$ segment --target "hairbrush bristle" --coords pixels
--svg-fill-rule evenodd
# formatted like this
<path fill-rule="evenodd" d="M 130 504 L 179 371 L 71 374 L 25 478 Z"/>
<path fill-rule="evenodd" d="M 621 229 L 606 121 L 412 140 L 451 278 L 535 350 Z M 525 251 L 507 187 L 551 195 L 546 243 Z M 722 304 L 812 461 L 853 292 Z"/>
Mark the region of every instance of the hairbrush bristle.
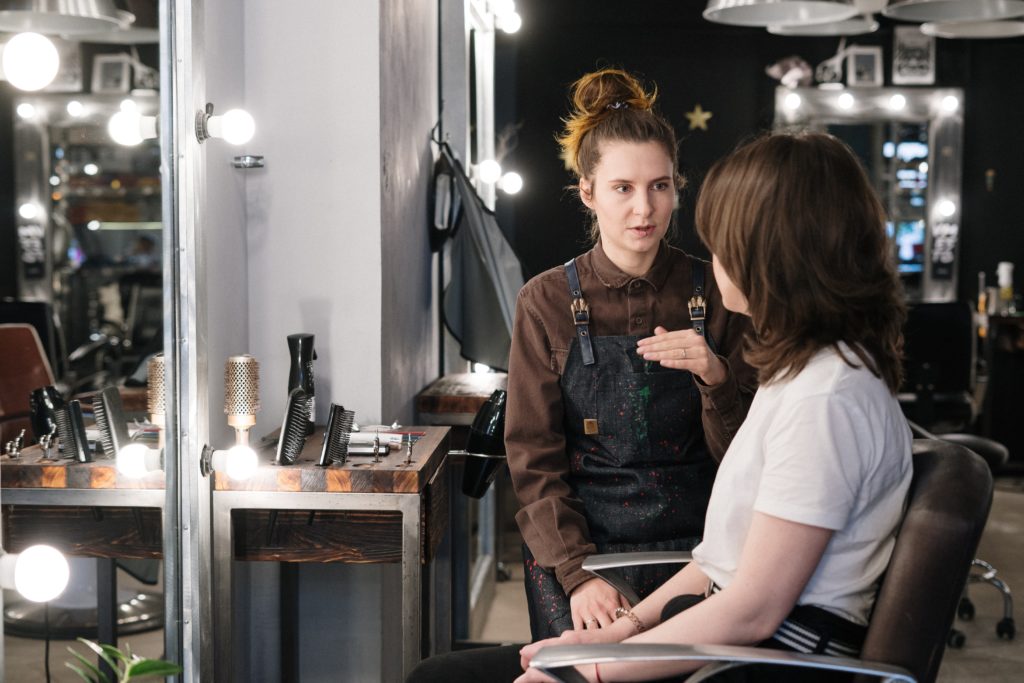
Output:
<path fill-rule="evenodd" d="M 333 463 L 344 465 L 347 460 L 349 449 L 349 443 L 355 416 L 354 411 L 345 410 L 343 406 L 332 404 L 322 446 L 318 465 L 325 467 Z"/>
<path fill-rule="evenodd" d="M 290 393 L 282 426 L 275 461 L 278 465 L 290 465 L 295 463 L 305 444 L 306 436 L 306 427 L 311 411 L 310 398 L 302 388 L 295 388 Z"/>
<path fill-rule="evenodd" d="M 123 406 L 119 391 L 113 387 L 107 387 L 98 393 L 93 400 L 93 406 L 94 420 L 100 436 L 99 440 L 103 454 L 111 458 L 116 457 L 117 452 L 129 442 L 126 422 L 123 411 Z"/>

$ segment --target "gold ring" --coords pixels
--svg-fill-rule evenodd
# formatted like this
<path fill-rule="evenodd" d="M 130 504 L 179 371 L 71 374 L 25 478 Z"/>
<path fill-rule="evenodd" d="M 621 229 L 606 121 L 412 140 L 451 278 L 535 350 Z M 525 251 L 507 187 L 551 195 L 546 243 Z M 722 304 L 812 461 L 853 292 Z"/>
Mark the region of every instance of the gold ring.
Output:
<path fill-rule="evenodd" d="M 685 348 L 683 348 L 682 351 L 682 358 L 685 359 L 687 358 L 687 353 Z"/>
<path fill-rule="evenodd" d="M 594 623 L 595 624 L 599 622 L 596 618 L 592 618 L 585 621 L 584 624 L 585 629 L 589 629 L 590 625 L 590 624 Z"/>

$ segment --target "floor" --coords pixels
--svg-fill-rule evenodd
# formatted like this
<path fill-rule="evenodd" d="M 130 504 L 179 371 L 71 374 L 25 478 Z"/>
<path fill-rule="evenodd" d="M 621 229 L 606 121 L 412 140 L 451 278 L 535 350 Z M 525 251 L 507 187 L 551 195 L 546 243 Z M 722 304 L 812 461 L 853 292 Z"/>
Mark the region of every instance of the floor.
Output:
<path fill-rule="evenodd" d="M 957 626 L 967 637 L 966 646 L 960 650 L 947 649 L 938 680 L 942 683 L 960 683 L 1020 680 L 1024 664 L 1024 635 L 1012 641 L 1000 640 L 995 633 L 995 625 L 1003 612 L 996 591 L 984 586 L 975 587 L 971 595 L 977 609 L 977 617 L 971 622 L 958 621 Z M 1024 479 L 1001 480 L 997 484 L 992 511 L 978 555 L 995 565 L 1010 586 L 1024 587 Z M 497 597 L 485 625 L 481 639 L 490 642 L 524 642 L 530 637 L 519 563 L 510 556 L 508 566 L 513 575 L 512 580 L 498 584 Z M 44 683 L 44 641 L 7 636 L 4 640 L 4 680 L 10 683 Z M 51 682 L 56 683 L 73 683 L 81 680 L 64 663 L 72 659 L 66 648 L 71 645 L 82 652 L 82 646 L 72 641 L 52 641 L 50 649 Z M 134 652 L 151 657 L 159 656 L 163 649 L 162 630 L 125 637 Z M 1024 606 L 1017 604 L 1017 618 L 1024 620 Z M 505 544 L 516 549 L 516 544 Z"/>

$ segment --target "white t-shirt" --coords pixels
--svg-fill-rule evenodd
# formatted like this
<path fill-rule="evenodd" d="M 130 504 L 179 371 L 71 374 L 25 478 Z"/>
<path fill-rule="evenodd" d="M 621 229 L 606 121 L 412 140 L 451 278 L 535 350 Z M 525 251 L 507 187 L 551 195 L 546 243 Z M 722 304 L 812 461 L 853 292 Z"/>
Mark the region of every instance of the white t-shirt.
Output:
<path fill-rule="evenodd" d="M 754 511 L 798 523 L 835 530 L 818 567 L 796 603 L 822 607 L 858 623 L 865 624 L 876 593 L 876 581 L 888 565 L 896 531 L 901 520 L 912 473 L 912 437 L 900 407 L 884 382 L 863 367 L 851 367 L 831 348 L 821 350 L 797 376 L 760 387 L 749 412 L 718 469 L 707 513 L 703 541 L 692 553 L 697 564 L 720 586 L 726 588 L 735 576 Z M 859 366 L 861 361 L 842 344 L 846 357 Z"/>

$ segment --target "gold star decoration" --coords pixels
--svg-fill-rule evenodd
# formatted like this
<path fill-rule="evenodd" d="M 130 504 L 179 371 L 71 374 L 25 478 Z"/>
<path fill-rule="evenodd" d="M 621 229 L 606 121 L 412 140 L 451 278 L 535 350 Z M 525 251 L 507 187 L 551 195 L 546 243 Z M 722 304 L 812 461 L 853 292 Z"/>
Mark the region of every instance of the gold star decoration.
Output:
<path fill-rule="evenodd" d="M 706 131 L 708 130 L 707 121 L 713 116 L 712 112 L 703 110 L 700 104 L 696 104 L 694 110 L 685 114 L 689 122 L 689 129 L 691 130 L 700 129 Z"/>

